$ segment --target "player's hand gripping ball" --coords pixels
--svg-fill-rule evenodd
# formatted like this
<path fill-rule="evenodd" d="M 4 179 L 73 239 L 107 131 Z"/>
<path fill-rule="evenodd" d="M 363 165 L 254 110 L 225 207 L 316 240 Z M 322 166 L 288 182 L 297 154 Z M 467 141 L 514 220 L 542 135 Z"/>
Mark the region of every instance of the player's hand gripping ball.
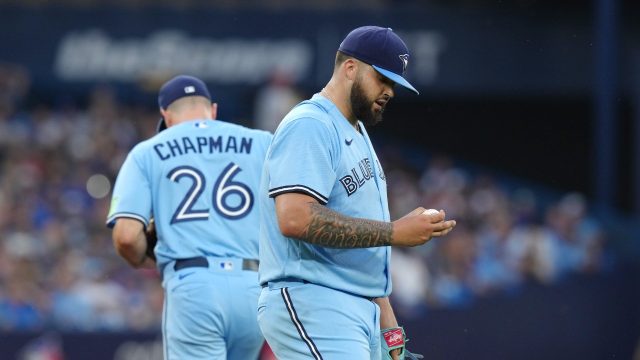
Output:
<path fill-rule="evenodd" d="M 146 229 L 145 233 L 146 241 L 147 245 L 145 254 L 150 258 L 156 261 L 154 250 L 157 243 L 157 236 L 154 219 L 152 218 L 149 223 Z"/>
<path fill-rule="evenodd" d="M 439 214 L 439 211 L 435 209 L 428 209 L 426 210 L 421 214 L 426 215 L 435 215 Z"/>

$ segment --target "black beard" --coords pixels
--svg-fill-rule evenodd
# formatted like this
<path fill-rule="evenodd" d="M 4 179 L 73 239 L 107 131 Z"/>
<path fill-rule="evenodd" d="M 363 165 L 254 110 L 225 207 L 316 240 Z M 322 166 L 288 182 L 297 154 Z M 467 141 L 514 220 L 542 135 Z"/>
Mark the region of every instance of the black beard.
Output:
<path fill-rule="evenodd" d="M 366 98 L 366 96 L 358 80 L 356 80 L 353 85 L 350 96 L 351 106 L 354 116 L 368 126 L 372 126 L 375 125 L 383 120 L 382 115 L 383 111 L 375 112 L 372 110 L 373 102 Z"/>

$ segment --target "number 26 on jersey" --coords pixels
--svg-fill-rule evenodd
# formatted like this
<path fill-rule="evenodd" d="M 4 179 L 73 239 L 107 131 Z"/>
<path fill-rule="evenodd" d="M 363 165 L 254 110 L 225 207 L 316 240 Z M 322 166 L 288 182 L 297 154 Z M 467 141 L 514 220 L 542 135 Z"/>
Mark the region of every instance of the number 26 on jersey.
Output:
<path fill-rule="evenodd" d="M 253 194 L 247 184 L 232 180 L 241 170 L 239 166 L 232 162 L 227 165 L 217 178 L 213 188 L 212 199 L 212 203 L 215 211 L 220 215 L 226 218 L 234 220 L 242 218 L 250 212 L 253 206 L 254 200 Z M 180 166 L 171 170 L 167 176 L 170 181 L 178 183 L 184 179 L 191 181 L 191 185 L 172 217 L 171 224 L 184 221 L 201 220 L 209 220 L 209 209 L 194 209 L 194 205 L 202 194 L 206 186 L 206 176 L 199 170 L 190 166 Z"/>

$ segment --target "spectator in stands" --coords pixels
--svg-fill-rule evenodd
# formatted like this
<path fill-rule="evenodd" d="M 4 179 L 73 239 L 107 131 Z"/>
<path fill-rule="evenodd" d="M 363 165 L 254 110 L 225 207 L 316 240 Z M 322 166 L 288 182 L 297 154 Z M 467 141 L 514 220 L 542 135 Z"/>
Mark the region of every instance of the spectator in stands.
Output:
<path fill-rule="evenodd" d="M 291 74 L 286 69 L 275 69 L 273 72 L 269 81 L 266 85 L 260 88 L 256 96 L 254 107 L 254 119 L 256 128 L 268 131 L 274 133 L 280 122 L 291 109 L 303 99 L 299 91 L 295 88 Z"/>

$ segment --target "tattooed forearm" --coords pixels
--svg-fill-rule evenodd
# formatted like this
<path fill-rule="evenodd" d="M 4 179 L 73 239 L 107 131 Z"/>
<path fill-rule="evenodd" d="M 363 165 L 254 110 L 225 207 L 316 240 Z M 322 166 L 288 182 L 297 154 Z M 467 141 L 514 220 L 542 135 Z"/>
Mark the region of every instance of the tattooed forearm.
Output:
<path fill-rule="evenodd" d="M 393 228 L 391 223 L 364 219 L 354 218 L 342 215 L 326 207 L 319 204 L 311 204 L 311 220 L 302 237 L 304 241 L 318 245 L 335 248 L 359 248 L 385 246 L 390 245 L 392 237 Z"/>

